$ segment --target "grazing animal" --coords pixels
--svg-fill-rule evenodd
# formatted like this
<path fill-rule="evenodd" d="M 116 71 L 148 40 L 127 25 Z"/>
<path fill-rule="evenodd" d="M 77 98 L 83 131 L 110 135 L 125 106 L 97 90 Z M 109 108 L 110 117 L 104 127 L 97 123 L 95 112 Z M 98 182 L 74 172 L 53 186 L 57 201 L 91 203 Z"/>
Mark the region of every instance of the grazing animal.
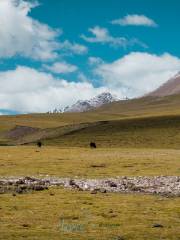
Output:
<path fill-rule="evenodd" d="M 94 142 L 90 142 L 90 148 L 96 148 L 96 143 Z"/>
<path fill-rule="evenodd" d="M 40 149 L 42 146 L 42 142 L 40 141 L 39 142 L 38 140 L 37 145 Z"/>

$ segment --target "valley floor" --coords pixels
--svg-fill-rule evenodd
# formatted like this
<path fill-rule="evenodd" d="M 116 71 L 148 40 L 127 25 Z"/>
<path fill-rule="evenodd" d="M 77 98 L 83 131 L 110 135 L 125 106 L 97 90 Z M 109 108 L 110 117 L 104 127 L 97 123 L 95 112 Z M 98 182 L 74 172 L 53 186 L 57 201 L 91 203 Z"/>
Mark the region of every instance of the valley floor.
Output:
<path fill-rule="evenodd" d="M 18 240 L 25 239 L 32 240 L 36 239 L 41 240 L 57 239 L 64 240 L 135 240 L 157 240 L 161 239 L 166 240 L 180 240 L 180 197 L 157 195 L 152 195 L 133 193 L 120 193 L 97 191 L 92 193 L 92 191 L 80 191 L 76 188 L 65 189 L 60 186 L 53 186 L 42 191 L 32 191 L 20 194 L 20 193 L 13 194 L 9 192 L 0 195 L 0 239 L 5 240 Z M 13 147 L 0 147 L 0 175 L 1 179 L 14 176 L 32 176 L 40 178 L 51 178 L 89 179 L 96 178 L 101 183 L 102 179 L 126 176 L 125 180 L 130 179 L 138 180 L 138 176 L 145 176 L 140 179 L 157 179 L 153 176 L 175 176 L 170 178 L 165 177 L 157 178 L 163 185 L 167 179 L 176 180 L 178 187 L 180 174 L 180 150 L 166 149 L 146 149 L 100 148 L 95 149 L 81 148 L 62 148 L 53 146 L 44 147 L 40 149 L 33 146 L 15 146 Z M 171 185 L 172 190 L 176 189 Z M 164 183 L 162 179 L 166 179 Z"/>
<path fill-rule="evenodd" d="M 0 147 L 0 176 L 40 176 L 40 177 L 48 175 L 50 176 L 65 177 L 94 178 L 103 178 L 121 176 L 158 176 L 162 175 L 169 176 L 180 176 L 180 150 L 168 149 L 139 149 L 127 148 L 129 149 L 121 148 L 99 148 L 95 149 L 83 148 L 63 148 L 52 146 L 53 147 L 47 146 L 41 148 L 41 149 L 34 146 L 14 146 L 10 147 Z"/>

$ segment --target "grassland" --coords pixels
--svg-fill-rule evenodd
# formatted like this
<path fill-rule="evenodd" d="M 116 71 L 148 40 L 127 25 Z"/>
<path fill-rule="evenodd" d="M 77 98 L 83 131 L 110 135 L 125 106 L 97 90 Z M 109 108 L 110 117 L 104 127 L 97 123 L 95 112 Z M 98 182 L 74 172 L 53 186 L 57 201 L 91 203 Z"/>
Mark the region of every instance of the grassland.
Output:
<path fill-rule="evenodd" d="M 76 177 L 74 176 L 89 178 L 98 178 L 122 176 L 146 176 L 169 175 L 180 175 L 180 150 L 158 149 L 133 149 L 111 148 L 104 149 L 104 148 L 93 150 L 85 148 L 70 148 L 48 147 L 43 147 L 40 151 L 37 147 L 29 146 L 16 146 L 14 147 L 0 147 L 0 176 L 27 176 L 25 175 L 33 176 L 46 175 L 64 177 Z"/>
<path fill-rule="evenodd" d="M 91 178 L 101 178 L 121 176 L 143 176 L 174 175 L 179 176 L 180 172 L 180 95 L 162 98 L 146 98 L 124 101 L 104 106 L 97 110 L 85 113 L 47 114 L 32 114 L 13 116 L 0 116 L 0 144 L 13 144 L 16 146 L 0 146 L 0 176 L 48 176 Z M 158 196 L 127 194 L 99 193 L 94 195 L 87 192 L 73 191 L 57 188 L 53 188 L 40 192 L 36 192 L 18 195 L 0 194 L 0 240 L 18 240 L 25 239 L 32 240 L 36 239 L 41 240 L 57 239 L 68 240 L 72 239 L 77 240 L 85 239 L 94 240 L 161 240 L 180 240 L 180 198 L 167 198 Z M 23 135 L 23 130 L 17 134 L 16 126 L 26 126 L 38 129 L 32 133 Z M 40 138 L 45 145 L 40 149 L 33 145 Z M 89 141 L 95 141 L 98 149 L 89 149 Z M 164 228 L 152 228 L 154 223 L 162 224 Z M 24 146 L 17 146 L 25 143 L 29 144 Z"/>
<path fill-rule="evenodd" d="M 0 221 L 1 219 L 0 230 L 1 234 L 0 239 L 20 240 L 23 239 L 35 240 L 33 239 L 44 240 L 55 239 L 68 240 L 72 239 L 79 240 L 89 239 L 94 240 L 103 240 L 134 239 L 139 240 L 143 239 L 154 240 L 164 239 L 169 240 L 178 240 L 180 235 L 180 198 L 163 198 L 155 196 L 141 195 L 103 194 L 93 195 L 87 192 L 78 192 L 52 188 L 51 190 L 32 194 L 20 195 L 14 197 L 9 194 L 1 195 Z M 153 223 L 159 223 L 163 225 L 163 228 L 153 228 Z"/>

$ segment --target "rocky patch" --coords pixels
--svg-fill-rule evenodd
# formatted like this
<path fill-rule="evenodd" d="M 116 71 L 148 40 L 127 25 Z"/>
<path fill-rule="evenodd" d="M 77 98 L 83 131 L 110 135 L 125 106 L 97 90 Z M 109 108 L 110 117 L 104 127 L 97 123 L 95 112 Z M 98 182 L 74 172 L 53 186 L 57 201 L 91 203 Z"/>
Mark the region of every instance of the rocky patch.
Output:
<path fill-rule="evenodd" d="M 12 192 L 20 194 L 25 193 L 31 191 L 41 191 L 47 189 L 52 186 L 61 186 L 65 188 L 78 190 L 79 191 L 88 191 L 92 194 L 112 192 L 119 193 L 130 193 L 157 194 L 169 197 L 170 196 L 180 196 L 180 176 L 164 176 L 148 177 L 144 177 L 138 176 L 140 177 L 121 177 L 105 179 L 80 179 L 74 178 L 76 179 L 64 178 L 57 178 L 49 177 L 40 179 L 32 177 L 16 178 L 0 178 L 0 193 Z"/>

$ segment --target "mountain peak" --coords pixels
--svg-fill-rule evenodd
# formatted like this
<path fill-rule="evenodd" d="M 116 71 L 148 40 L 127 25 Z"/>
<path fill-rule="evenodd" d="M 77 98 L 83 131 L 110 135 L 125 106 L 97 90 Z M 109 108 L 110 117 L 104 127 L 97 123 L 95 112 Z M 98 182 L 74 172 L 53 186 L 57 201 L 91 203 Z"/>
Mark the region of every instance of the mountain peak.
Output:
<path fill-rule="evenodd" d="M 108 92 L 104 92 L 88 100 L 79 100 L 71 106 L 69 106 L 65 107 L 63 111 L 58 111 L 61 112 L 83 112 L 88 111 L 92 109 L 97 108 L 105 104 L 112 103 L 110 102 L 118 101 L 118 99 L 117 97 L 112 95 L 112 94 Z M 57 113 L 57 109 L 55 112 L 53 109 L 52 113 Z"/>

